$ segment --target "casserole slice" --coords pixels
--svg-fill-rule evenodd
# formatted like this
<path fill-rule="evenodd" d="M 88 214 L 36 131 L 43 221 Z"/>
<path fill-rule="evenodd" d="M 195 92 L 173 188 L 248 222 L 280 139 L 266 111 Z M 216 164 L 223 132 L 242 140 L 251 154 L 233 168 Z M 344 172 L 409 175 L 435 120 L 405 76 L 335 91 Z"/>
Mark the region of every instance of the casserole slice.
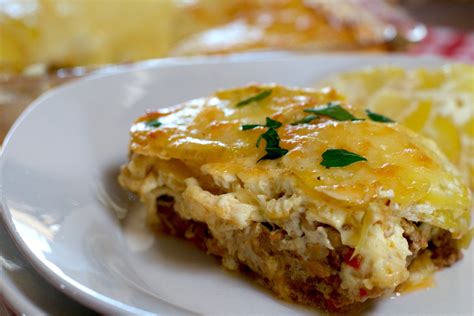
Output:
<path fill-rule="evenodd" d="M 355 117 L 351 106 L 343 103 L 344 98 L 332 89 L 315 90 L 253 84 L 245 87 L 222 91 L 169 108 L 151 112 L 136 120 L 131 129 L 130 160 L 121 170 L 119 181 L 124 188 L 137 194 L 147 207 L 149 224 L 164 233 L 186 238 L 208 253 L 219 257 L 226 269 L 247 271 L 282 299 L 321 307 L 330 311 L 343 310 L 372 298 L 389 293 L 410 282 L 410 269 L 415 266 L 418 282 L 423 271 L 431 273 L 441 267 L 449 266 L 462 257 L 461 250 L 470 241 L 470 193 L 453 166 L 431 141 L 394 122 L 366 117 Z"/>

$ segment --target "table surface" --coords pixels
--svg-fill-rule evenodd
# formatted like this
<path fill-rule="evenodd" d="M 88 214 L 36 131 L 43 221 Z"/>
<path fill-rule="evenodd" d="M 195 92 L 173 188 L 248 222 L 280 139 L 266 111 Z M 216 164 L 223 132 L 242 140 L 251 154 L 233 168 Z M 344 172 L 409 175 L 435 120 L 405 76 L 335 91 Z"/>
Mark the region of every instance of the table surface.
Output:
<path fill-rule="evenodd" d="M 469 32 L 474 31 L 474 0 L 413 0 L 402 0 L 400 1 L 411 15 L 416 19 L 422 22 L 428 26 L 443 26 L 450 27 Z"/>
<path fill-rule="evenodd" d="M 38 307 L 49 314 L 88 315 L 94 315 L 95 313 L 79 305 L 51 286 L 34 271 L 14 245 L 3 224 L 0 219 L 0 269 L 2 279 L 6 277 L 17 284 L 24 285 L 17 290 L 22 292 L 25 299 L 30 300 Z M 425 0 L 399 0 L 415 18 L 429 26 L 447 26 L 469 32 L 474 32 L 474 1 L 437 0 L 433 1 Z M 54 79 L 43 77 L 41 78 L 32 78 L 30 82 L 0 82 L 0 143 L 11 125 L 27 104 L 31 103 L 31 97 L 25 97 L 31 94 L 30 88 L 35 86 L 34 97 L 53 86 L 60 84 L 68 79 Z M 0 303 L 0 315 L 5 315 L 12 312 Z M 22 280 L 34 281 L 34 288 L 28 287 Z M 17 96 L 16 104 L 8 103 L 9 98 Z M 5 262 L 14 264 L 14 269 L 12 270 Z M 41 297 L 36 296 L 39 288 L 42 293 Z M 42 80 L 40 85 L 34 80 Z"/>

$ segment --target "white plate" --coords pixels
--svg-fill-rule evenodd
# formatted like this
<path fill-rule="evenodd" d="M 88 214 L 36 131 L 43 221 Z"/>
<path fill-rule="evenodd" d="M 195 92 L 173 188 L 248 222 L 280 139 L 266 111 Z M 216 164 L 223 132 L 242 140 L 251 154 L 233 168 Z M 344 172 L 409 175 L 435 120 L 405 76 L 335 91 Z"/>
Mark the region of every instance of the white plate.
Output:
<path fill-rule="evenodd" d="M 95 315 L 95 313 L 70 299 L 53 287 L 36 272 L 15 246 L 4 225 L 0 218 L 0 267 L 1 271 L 0 294 L 0 315 L 24 315 L 28 316 L 47 315 L 63 315 L 74 316 Z M 14 314 L 8 312 L 8 311 L 1 308 L 2 303 L 6 305 L 16 313 Z"/>
<path fill-rule="evenodd" d="M 0 163 L 3 213 L 5 221 L 14 239 L 34 265 L 52 284 L 79 301 L 103 313 L 220 314 L 245 314 L 286 315 L 292 313 L 308 314 L 314 311 L 280 301 L 247 279 L 223 270 L 214 259 L 205 255 L 186 242 L 165 237 L 156 238 L 141 225 L 140 212 L 133 213 L 125 223 L 119 222 L 112 209 L 118 207 L 129 207 L 131 203 L 116 182 L 119 166 L 127 160 L 128 129 L 132 120 L 148 109 L 169 106 L 182 101 L 208 94 L 217 89 L 257 82 L 276 82 L 289 85 L 308 86 L 336 72 L 373 65 L 390 63 L 407 67 L 441 65 L 440 59 L 369 55 L 306 55 L 269 57 L 264 59 L 228 58 L 169 60 L 112 75 L 83 79 L 43 95 L 20 117 L 7 137 Z M 371 306 L 367 313 L 380 314 L 420 313 L 431 314 L 471 314 L 473 310 L 473 263 L 471 250 L 464 260 L 439 274 L 438 287 L 397 298 L 380 300 Z"/>

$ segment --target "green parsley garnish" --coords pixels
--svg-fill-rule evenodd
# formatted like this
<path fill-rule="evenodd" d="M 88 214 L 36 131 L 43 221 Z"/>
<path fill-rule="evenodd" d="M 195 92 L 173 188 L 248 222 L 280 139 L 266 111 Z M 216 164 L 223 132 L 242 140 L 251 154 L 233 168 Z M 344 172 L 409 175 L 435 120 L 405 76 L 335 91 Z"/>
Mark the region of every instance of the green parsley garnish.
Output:
<path fill-rule="evenodd" d="M 268 129 L 267 131 L 259 136 L 256 143 L 256 147 L 258 148 L 262 139 L 266 141 L 265 151 L 266 149 L 267 154 L 258 160 L 257 162 L 268 159 L 276 159 L 281 157 L 286 154 L 288 150 L 280 147 L 279 143 L 280 139 L 276 130 L 278 128 L 282 126 L 281 122 L 274 120 L 266 116 L 266 121 L 265 125 L 259 124 L 254 124 L 242 125 L 242 130 L 247 130 L 252 129 L 258 127 L 267 127 Z"/>
<path fill-rule="evenodd" d="M 328 116 L 336 120 L 341 121 L 350 121 L 359 120 L 346 110 L 340 106 L 340 104 L 336 102 L 329 102 L 326 106 L 313 109 L 305 109 L 304 112 L 312 113 L 317 114 Z"/>
<path fill-rule="evenodd" d="M 264 126 L 260 124 L 248 124 L 246 125 L 242 125 L 241 127 L 243 131 L 253 129 L 257 127 Z"/>
<path fill-rule="evenodd" d="M 258 148 L 261 138 L 265 139 L 266 143 L 265 149 L 266 153 L 266 155 L 260 158 L 257 162 L 261 161 L 262 160 L 272 159 L 276 159 L 281 157 L 288 153 L 288 150 L 280 147 L 279 143 L 280 141 L 278 134 L 274 128 L 269 128 L 265 133 L 260 136 L 257 145 Z"/>
<path fill-rule="evenodd" d="M 368 109 L 365 110 L 369 118 L 373 121 L 385 123 L 392 123 L 395 122 L 391 119 L 387 117 L 380 114 L 375 113 L 371 111 Z"/>
<path fill-rule="evenodd" d="M 258 127 L 278 128 L 282 126 L 282 123 L 272 119 L 268 117 L 266 117 L 266 123 L 265 125 L 259 124 L 251 124 L 243 125 L 241 126 L 242 130 L 246 130 L 253 129 L 257 127 Z"/>
<path fill-rule="evenodd" d="M 261 139 L 262 141 L 263 134 L 261 134 L 257 139 L 256 145 L 257 149 L 260 145 Z"/>
<path fill-rule="evenodd" d="M 293 125 L 306 124 L 318 118 L 320 116 L 314 115 L 309 115 L 300 120 L 296 121 L 290 124 Z"/>
<path fill-rule="evenodd" d="M 157 120 L 159 119 L 151 119 L 153 120 L 146 121 L 145 124 L 147 127 L 156 128 L 162 125 L 162 123 Z"/>
<path fill-rule="evenodd" d="M 270 88 L 269 90 L 265 90 L 257 94 L 246 99 L 242 100 L 236 104 L 236 107 L 241 107 L 250 104 L 250 103 L 259 101 L 264 99 L 269 96 L 272 92 L 272 91 Z"/>
<path fill-rule="evenodd" d="M 343 167 L 359 161 L 367 161 L 367 159 L 357 154 L 348 151 L 343 149 L 327 149 L 322 155 L 323 160 L 320 164 L 327 168 L 336 167 Z"/>
<path fill-rule="evenodd" d="M 266 124 L 265 126 L 269 128 L 278 128 L 282 126 L 282 123 L 272 119 L 268 117 L 266 117 Z"/>

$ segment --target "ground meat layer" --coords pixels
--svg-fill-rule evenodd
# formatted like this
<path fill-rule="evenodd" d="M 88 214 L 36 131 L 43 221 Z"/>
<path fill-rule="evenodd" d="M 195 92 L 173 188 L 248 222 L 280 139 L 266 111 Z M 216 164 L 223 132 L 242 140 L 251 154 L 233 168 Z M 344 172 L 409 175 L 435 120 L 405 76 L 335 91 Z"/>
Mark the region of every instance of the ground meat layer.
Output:
<path fill-rule="evenodd" d="M 330 226 L 316 223 L 314 229 L 323 226 L 334 249 L 330 249 L 318 243 L 308 244 L 307 251 L 303 257 L 292 250 L 286 250 L 281 245 L 292 238 L 282 229 L 268 223 L 254 223 L 244 230 L 234 230 L 232 237 L 234 250 L 225 244 L 213 237 L 206 224 L 181 218 L 179 214 L 175 212 L 173 206 L 174 202 L 172 197 L 162 196 L 157 199 L 157 215 L 160 219 L 159 230 L 165 233 L 190 240 L 201 249 L 220 258 L 224 261 L 231 256 L 235 267 L 257 279 L 259 283 L 270 289 L 283 299 L 314 306 L 331 311 L 343 311 L 347 309 L 352 309 L 368 298 L 380 296 L 383 291 L 376 289 L 369 290 L 361 289 L 358 297 L 351 297 L 348 292 L 341 288 L 341 280 L 339 276 L 341 265 L 345 263 L 356 269 L 360 263 L 358 256 L 352 256 L 354 250 L 342 244 L 339 232 Z M 424 251 L 430 251 L 434 263 L 440 267 L 448 266 L 461 258 L 461 253 L 455 246 L 454 242 L 449 232 L 424 224 L 415 223 L 403 220 L 402 226 L 405 232 L 404 236 L 408 241 L 410 250 L 413 254 L 408 260 L 407 264 Z M 225 266 L 232 268 L 232 264 L 223 262 Z"/>
<path fill-rule="evenodd" d="M 462 258 L 462 253 L 456 245 L 455 241 L 452 237 L 451 233 L 443 229 L 437 228 L 425 223 L 417 223 L 402 219 L 402 226 L 404 230 L 404 237 L 408 240 L 409 248 L 413 255 L 409 259 L 409 261 L 423 252 L 429 250 L 431 253 L 431 260 L 437 267 L 441 268 L 450 266 Z"/>

